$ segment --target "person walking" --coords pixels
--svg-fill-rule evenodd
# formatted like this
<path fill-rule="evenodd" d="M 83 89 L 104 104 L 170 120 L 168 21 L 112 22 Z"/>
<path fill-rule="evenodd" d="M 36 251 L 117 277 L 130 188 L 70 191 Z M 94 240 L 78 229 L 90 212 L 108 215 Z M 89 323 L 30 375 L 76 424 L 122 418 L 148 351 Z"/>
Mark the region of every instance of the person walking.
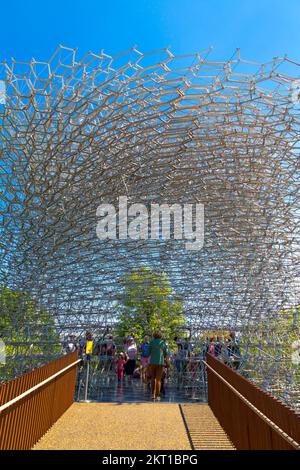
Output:
<path fill-rule="evenodd" d="M 110 335 L 106 343 L 107 347 L 107 354 L 108 370 L 113 370 L 113 366 L 115 361 L 116 351 L 116 345 L 115 343 L 112 335 Z"/>
<path fill-rule="evenodd" d="M 92 333 L 89 331 L 86 332 L 86 337 L 80 341 L 80 353 L 83 357 L 85 356 L 87 360 L 91 360 L 90 359 L 93 353 L 94 343 L 94 339 Z"/>
<path fill-rule="evenodd" d="M 223 346 L 219 336 L 216 337 L 216 342 L 214 350 L 215 357 L 219 357 L 220 356 L 222 352 L 222 348 Z"/>
<path fill-rule="evenodd" d="M 124 373 L 124 369 L 126 362 L 125 354 L 121 352 L 122 353 L 119 353 L 116 364 L 116 372 L 118 380 L 118 382 L 122 382 L 123 381 Z"/>
<path fill-rule="evenodd" d="M 161 382 L 163 371 L 164 366 L 167 354 L 167 350 L 165 342 L 162 339 L 161 332 L 155 332 L 151 341 L 149 345 L 150 363 L 151 371 L 151 382 L 152 400 L 160 400 L 161 386 Z"/>
<path fill-rule="evenodd" d="M 128 359 L 125 365 L 125 374 L 130 377 L 132 377 L 136 366 L 137 348 L 137 346 L 133 337 L 129 337 L 128 340 L 127 347 L 125 348 L 125 352 L 128 358 Z"/>
<path fill-rule="evenodd" d="M 75 337 L 75 335 L 69 335 L 66 346 L 65 347 L 65 353 L 67 354 L 75 352 L 78 349 Z"/>
<path fill-rule="evenodd" d="M 215 353 L 214 338 L 212 337 L 211 336 L 210 341 L 208 345 L 208 351 L 207 351 L 208 353 L 213 355 L 214 357 Z"/>
<path fill-rule="evenodd" d="M 149 359 L 150 354 L 149 349 L 149 341 L 148 336 L 145 336 L 144 339 L 143 343 L 140 345 L 141 361 L 141 377 L 145 382 L 147 368 L 149 364 Z"/>

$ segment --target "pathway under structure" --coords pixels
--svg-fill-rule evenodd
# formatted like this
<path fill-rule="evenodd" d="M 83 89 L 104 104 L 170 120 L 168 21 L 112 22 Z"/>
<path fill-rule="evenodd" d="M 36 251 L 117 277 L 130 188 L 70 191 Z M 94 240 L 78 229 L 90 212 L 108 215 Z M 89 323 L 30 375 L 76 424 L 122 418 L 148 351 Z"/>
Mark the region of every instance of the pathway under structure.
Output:
<path fill-rule="evenodd" d="M 169 402 L 126 401 L 124 395 L 120 402 L 100 402 L 87 401 L 74 403 L 76 372 L 82 361 L 75 352 L 49 363 L 5 384 L 0 387 L 0 450 L 27 450 L 31 449 L 68 450 L 82 449 L 93 450 L 227 450 L 235 448 L 239 450 L 300 450 L 300 415 L 252 383 L 236 371 L 208 353 L 204 362 L 207 372 L 207 403 Z"/>
<path fill-rule="evenodd" d="M 151 403 L 114 404 L 110 403 L 74 403 L 66 412 L 40 440 L 33 449 L 40 450 L 129 450 L 179 450 L 204 449 L 208 450 L 219 449 L 229 450 L 234 448 L 208 405 L 186 405 Z"/>

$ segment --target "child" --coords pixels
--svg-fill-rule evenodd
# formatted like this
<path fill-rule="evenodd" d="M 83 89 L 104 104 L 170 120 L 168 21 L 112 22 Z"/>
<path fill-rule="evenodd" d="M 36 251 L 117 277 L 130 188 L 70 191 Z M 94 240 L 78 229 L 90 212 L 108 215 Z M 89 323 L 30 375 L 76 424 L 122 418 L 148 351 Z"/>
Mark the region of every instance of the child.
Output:
<path fill-rule="evenodd" d="M 124 374 L 124 367 L 127 361 L 126 361 L 124 353 L 120 353 L 118 356 L 116 364 L 116 373 L 118 378 L 118 382 L 120 382 L 123 380 Z"/>

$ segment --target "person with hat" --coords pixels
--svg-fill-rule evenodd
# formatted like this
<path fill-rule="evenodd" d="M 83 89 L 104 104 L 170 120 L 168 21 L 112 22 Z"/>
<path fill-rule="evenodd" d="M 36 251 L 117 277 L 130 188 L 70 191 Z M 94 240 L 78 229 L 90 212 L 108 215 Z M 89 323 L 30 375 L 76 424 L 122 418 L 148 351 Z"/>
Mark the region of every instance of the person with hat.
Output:
<path fill-rule="evenodd" d="M 127 341 L 127 346 L 126 344 L 125 352 L 128 358 L 128 359 L 125 365 L 125 374 L 128 376 L 132 377 L 133 374 L 135 369 L 136 364 L 137 350 L 137 346 L 135 341 L 133 337 L 131 336 L 130 336 Z"/>

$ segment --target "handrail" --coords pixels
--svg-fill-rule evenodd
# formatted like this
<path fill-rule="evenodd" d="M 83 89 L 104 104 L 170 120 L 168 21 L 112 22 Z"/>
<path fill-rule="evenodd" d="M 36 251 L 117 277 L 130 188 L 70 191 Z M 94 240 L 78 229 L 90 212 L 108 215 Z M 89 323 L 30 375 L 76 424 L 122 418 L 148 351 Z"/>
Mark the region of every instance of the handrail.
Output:
<path fill-rule="evenodd" d="M 225 379 L 210 366 L 207 362 L 203 360 L 203 363 L 224 383 L 253 411 L 264 421 L 278 433 L 279 433 L 281 437 L 297 450 L 300 450 L 300 444 L 293 439 L 278 426 L 265 415 L 257 408 L 246 398 L 239 392 Z"/>
<path fill-rule="evenodd" d="M 24 398 L 45 385 L 53 380 L 82 361 L 82 359 L 79 359 L 59 371 L 38 384 L 32 387 L 13 399 L 4 404 L 0 406 L 0 415 L 8 408 Z"/>

